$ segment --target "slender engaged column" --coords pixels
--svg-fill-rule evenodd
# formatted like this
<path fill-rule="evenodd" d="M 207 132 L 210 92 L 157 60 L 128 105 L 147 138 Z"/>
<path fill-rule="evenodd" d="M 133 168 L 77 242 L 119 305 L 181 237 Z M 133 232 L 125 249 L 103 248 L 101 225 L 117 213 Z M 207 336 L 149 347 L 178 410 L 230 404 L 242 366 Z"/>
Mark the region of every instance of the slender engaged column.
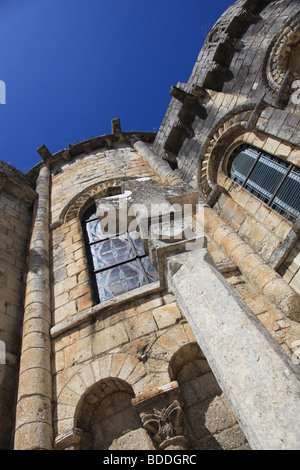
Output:
<path fill-rule="evenodd" d="M 201 209 L 204 213 L 204 229 L 220 247 L 222 247 L 231 259 L 236 263 L 243 275 L 256 285 L 260 290 L 273 305 L 278 308 L 294 321 L 300 322 L 300 297 L 273 268 L 269 265 L 252 249 L 248 243 L 243 240 L 231 227 L 230 228 L 214 210 L 204 204 Z"/>
<path fill-rule="evenodd" d="M 50 321 L 49 256 L 49 207 L 50 173 L 48 168 L 45 166 L 40 169 L 36 190 L 38 194 L 35 209 L 35 215 L 29 251 L 28 268 L 26 287 L 25 304 L 18 393 L 15 432 L 15 450 L 52 449 L 52 414 L 51 410 L 52 394 L 51 366 Z"/>
<path fill-rule="evenodd" d="M 142 141 L 135 137 L 130 138 L 130 142 L 132 146 L 138 153 L 161 178 L 165 183 L 171 185 L 179 183 L 183 183 L 181 177 L 174 172 L 166 161 L 163 160 L 159 157 Z"/>

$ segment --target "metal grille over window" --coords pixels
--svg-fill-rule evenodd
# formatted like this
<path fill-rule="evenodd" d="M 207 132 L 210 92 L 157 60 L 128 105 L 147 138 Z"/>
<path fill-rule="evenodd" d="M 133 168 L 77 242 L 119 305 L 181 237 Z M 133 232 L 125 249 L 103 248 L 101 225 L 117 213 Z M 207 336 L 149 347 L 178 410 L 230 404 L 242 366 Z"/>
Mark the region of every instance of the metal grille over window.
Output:
<path fill-rule="evenodd" d="M 246 145 L 242 145 L 236 149 L 229 160 L 228 173 L 231 179 L 236 182 L 265 203 L 267 205 L 289 220 L 293 222 L 300 216 L 300 169 L 296 166 L 264 152 Z"/>
<path fill-rule="evenodd" d="M 158 274 L 144 250 L 143 244 L 136 231 L 114 234 L 103 233 L 100 221 L 96 213 L 96 208 L 94 204 L 84 215 L 82 220 L 88 255 L 95 295 L 95 300 L 97 303 L 105 301 L 158 280 Z"/>

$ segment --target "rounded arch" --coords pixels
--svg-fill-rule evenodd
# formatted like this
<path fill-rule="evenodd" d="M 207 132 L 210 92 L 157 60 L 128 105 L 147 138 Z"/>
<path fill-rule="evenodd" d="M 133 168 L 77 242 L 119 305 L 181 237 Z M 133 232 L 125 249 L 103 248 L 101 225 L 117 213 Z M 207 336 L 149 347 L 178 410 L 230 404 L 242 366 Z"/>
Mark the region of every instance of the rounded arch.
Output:
<path fill-rule="evenodd" d="M 115 377 L 107 377 L 90 386 L 81 397 L 77 404 L 74 417 L 74 421 L 75 427 L 87 432 L 90 427 L 91 418 L 96 408 L 109 396 L 115 393 L 120 392 L 130 395 L 133 399 L 135 396 L 132 386 L 122 379 Z"/>
<path fill-rule="evenodd" d="M 300 43 L 300 12 L 299 12 L 287 21 L 274 38 L 267 50 L 262 71 L 263 75 L 263 79 L 268 88 L 278 92 L 284 82 L 287 72 L 292 72 L 299 76 L 300 68 L 300 62 L 295 65 L 294 61 L 296 60 L 295 51 L 298 54 Z"/>
<path fill-rule="evenodd" d="M 217 182 L 217 176 L 219 165 L 223 157 L 225 152 L 232 141 L 246 132 L 247 123 L 255 107 L 254 103 L 246 106 L 237 107 L 225 116 L 219 122 L 211 132 L 204 143 L 200 157 L 200 163 L 198 169 L 197 178 L 198 186 L 204 196 L 208 197 L 212 189 Z"/>
<path fill-rule="evenodd" d="M 187 331 L 183 324 L 179 324 L 166 331 L 157 338 L 153 339 L 149 344 L 149 349 L 136 345 L 137 349 L 133 348 L 132 353 L 126 352 L 116 352 L 93 358 L 88 362 L 79 367 L 74 368 L 74 372 L 69 371 L 69 380 L 63 383 L 56 383 L 59 390 L 54 416 L 55 430 L 58 437 L 71 428 L 77 428 L 81 425 L 86 426 L 87 422 L 81 417 L 83 410 L 87 410 L 87 414 L 91 416 L 93 406 L 103 398 L 101 389 L 108 387 L 112 390 L 119 389 L 134 396 L 170 382 L 170 373 L 169 362 L 175 363 L 172 357 L 180 357 L 180 350 L 184 346 L 185 356 L 193 340 L 191 332 Z"/>
<path fill-rule="evenodd" d="M 68 204 L 63 208 L 59 216 L 58 221 L 59 219 L 58 225 L 67 222 L 76 217 L 80 217 L 85 210 L 93 203 L 95 199 L 105 197 L 116 194 L 121 192 L 121 185 L 125 178 L 121 178 L 117 179 L 112 178 L 90 186 L 86 188 L 80 192 L 70 200 Z"/>
<path fill-rule="evenodd" d="M 86 407 L 87 398 L 91 401 L 94 394 L 88 395 L 92 391 L 96 384 L 102 383 L 107 385 L 109 382 L 112 389 L 114 384 L 128 384 L 127 390 L 133 390 L 134 385 L 138 377 L 146 375 L 145 368 L 138 358 L 130 354 L 120 353 L 114 354 L 108 354 L 102 357 L 97 358 L 90 362 L 83 365 L 80 369 L 75 371 L 69 379 L 63 386 L 58 396 L 55 414 L 56 430 L 58 436 L 69 428 L 76 428 L 79 414 L 82 406 Z"/>
<path fill-rule="evenodd" d="M 169 374 L 171 381 L 177 380 L 180 373 L 184 367 L 188 364 L 198 360 L 206 360 L 204 355 L 198 344 L 196 342 L 192 342 L 185 345 L 178 349 L 173 355 L 169 363 Z"/>
<path fill-rule="evenodd" d="M 190 434 L 193 447 L 199 450 L 237 449 L 247 444 L 245 437 L 237 422 L 223 393 L 201 349 L 197 343 L 193 342 L 182 346 L 172 357 L 170 361 L 169 368 L 171 379 L 177 381 L 182 399 L 185 421 Z M 238 438 L 232 440 L 233 434 Z"/>

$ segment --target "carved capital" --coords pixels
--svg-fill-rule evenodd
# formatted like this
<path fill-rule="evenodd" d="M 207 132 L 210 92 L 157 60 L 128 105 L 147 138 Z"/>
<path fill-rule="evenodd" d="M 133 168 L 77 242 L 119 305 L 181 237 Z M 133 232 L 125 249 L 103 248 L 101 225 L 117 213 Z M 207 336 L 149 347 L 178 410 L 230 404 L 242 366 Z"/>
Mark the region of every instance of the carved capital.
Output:
<path fill-rule="evenodd" d="M 133 399 L 132 403 L 139 413 L 143 426 L 149 433 L 158 449 L 185 449 L 187 445 L 187 441 L 184 435 L 182 403 L 178 383 L 174 381 L 156 389 L 152 390 Z"/>
<path fill-rule="evenodd" d="M 153 408 L 153 413 L 141 413 L 140 415 L 144 428 L 150 432 L 154 441 L 158 446 L 159 449 L 163 449 L 171 446 L 182 447 L 186 445 L 186 440 L 183 434 L 183 414 L 181 404 L 175 399 L 170 405 L 164 406 L 161 410 Z"/>

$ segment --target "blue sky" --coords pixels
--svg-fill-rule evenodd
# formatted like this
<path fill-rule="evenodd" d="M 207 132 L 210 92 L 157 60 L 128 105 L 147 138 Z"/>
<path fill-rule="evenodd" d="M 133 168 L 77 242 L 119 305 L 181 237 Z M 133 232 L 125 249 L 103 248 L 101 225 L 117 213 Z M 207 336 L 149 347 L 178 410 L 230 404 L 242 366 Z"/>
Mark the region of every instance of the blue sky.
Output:
<path fill-rule="evenodd" d="M 0 104 L 0 159 L 26 172 L 41 160 L 36 149 L 44 143 L 53 154 L 77 141 L 111 132 L 111 120 L 119 116 L 123 131 L 157 131 L 160 125 L 170 100 L 169 91 L 172 85 L 188 80 L 204 40 L 210 29 L 222 13 L 232 4 L 233 0 L 25 0 L 0 0 L 0 79 L 6 85 L 6 104 Z"/>

